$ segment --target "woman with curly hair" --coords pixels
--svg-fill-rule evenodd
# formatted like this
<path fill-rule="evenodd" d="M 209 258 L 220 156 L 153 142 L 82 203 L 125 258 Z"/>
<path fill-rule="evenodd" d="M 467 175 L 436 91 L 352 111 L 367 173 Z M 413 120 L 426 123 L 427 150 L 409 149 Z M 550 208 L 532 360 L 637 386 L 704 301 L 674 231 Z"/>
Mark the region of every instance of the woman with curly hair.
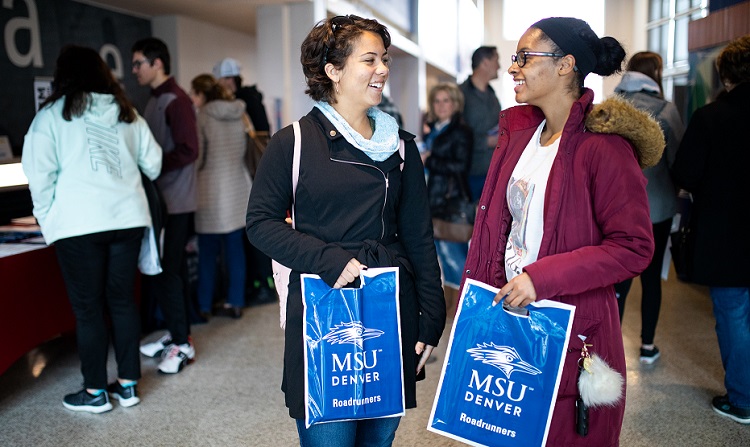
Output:
<path fill-rule="evenodd" d="M 247 235 L 251 242 L 270 257 L 291 268 L 286 314 L 283 389 L 290 416 L 296 420 L 301 446 L 390 446 L 401 417 L 325 423 L 305 427 L 305 376 L 303 326 L 303 304 L 300 286 L 300 273 L 317 273 L 330 287 L 341 288 L 353 283 L 365 267 L 399 267 L 401 332 L 405 402 L 407 408 L 416 407 L 416 376 L 441 336 L 445 321 L 445 309 L 421 159 L 412 135 L 399 130 L 396 120 L 377 108 L 390 71 L 390 36 L 386 28 L 376 21 L 355 16 L 339 16 L 317 23 L 301 45 L 301 61 L 308 88 L 306 92 L 316 102 L 314 108 L 299 121 L 301 150 L 298 181 L 295 191 L 292 180 L 295 135 L 291 125 L 273 135 L 259 166 L 247 209 Z M 294 206 L 294 228 L 284 221 L 293 202 Z"/>

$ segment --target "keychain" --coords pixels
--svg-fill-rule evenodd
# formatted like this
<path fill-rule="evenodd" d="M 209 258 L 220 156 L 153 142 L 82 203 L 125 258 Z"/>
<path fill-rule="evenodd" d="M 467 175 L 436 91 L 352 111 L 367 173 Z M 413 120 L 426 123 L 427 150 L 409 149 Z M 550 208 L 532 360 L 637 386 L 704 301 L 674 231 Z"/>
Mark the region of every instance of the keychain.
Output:
<path fill-rule="evenodd" d="M 589 410 L 579 392 L 576 401 L 576 431 L 580 436 L 585 437 L 588 432 Z M 585 371 L 591 373 L 592 360 L 589 352 L 588 347 L 593 345 L 585 343 L 586 336 L 579 336 L 583 342 L 583 347 L 581 351 L 581 356 L 578 361 L 579 371 L 579 381 L 580 379 L 580 375 Z"/>

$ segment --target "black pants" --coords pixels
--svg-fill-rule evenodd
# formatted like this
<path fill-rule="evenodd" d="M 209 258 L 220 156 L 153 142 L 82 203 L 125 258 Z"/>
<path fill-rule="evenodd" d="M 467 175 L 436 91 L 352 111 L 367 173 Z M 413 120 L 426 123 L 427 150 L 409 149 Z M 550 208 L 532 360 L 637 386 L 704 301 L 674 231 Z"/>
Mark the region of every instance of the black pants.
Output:
<path fill-rule="evenodd" d="M 189 321 L 187 315 L 187 302 L 184 291 L 181 270 L 185 248 L 188 239 L 193 218 L 193 213 L 183 213 L 181 214 L 169 214 L 166 219 L 164 230 L 164 240 L 162 256 L 162 273 L 154 276 L 143 276 L 143 294 L 149 301 L 153 300 L 158 304 L 163 314 L 167 329 L 170 333 L 174 343 L 183 344 L 188 342 L 189 328 Z"/>
<path fill-rule="evenodd" d="M 672 218 L 652 225 L 655 245 L 654 255 L 651 262 L 641 275 L 642 293 L 641 315 L 642 323 L 642 330 L 641 334 L 642 344 L 653 344 L 656 328 L 658 321 L 662 298 L 661 281 L 661 274 L 665 251 L 670 232 Z M 618 295 L 619 312 L 621 322 L 623 317 L 626 298 L 632 284 L 632 279 L 615 284 L 615 290 Z"/>
<path fill-rule="evenodd" d="M 106 389 L 107 375 L 106 367 L 109 342 L 106 313 L 111 317 L 113 341 L 119 379 L 140 380 L 140 359 L 139 355 L 140 321 L 134 297 L 134 288 L 140 244 L 144 232 L 142 228 L 109 231 L 62 239 L 55 242 L 56 252 L 76 320 L 77 341 L 85 388 Z"/>

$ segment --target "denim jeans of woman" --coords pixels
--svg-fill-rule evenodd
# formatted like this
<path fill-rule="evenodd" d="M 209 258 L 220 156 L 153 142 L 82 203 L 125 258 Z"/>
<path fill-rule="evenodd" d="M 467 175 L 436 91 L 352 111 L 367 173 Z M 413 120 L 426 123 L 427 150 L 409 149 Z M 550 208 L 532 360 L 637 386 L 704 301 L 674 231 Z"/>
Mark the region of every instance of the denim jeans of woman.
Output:
<path fill-rule="evenodd" d="M 68 295 L 76 320 L 76 331 L 78 348 L 85 388 L 105 389 L 107 385 L 107 359 L 109 344 L 109 331 L 106 318 L 107 313 L 111 318 L 112 337 L 119 378 L 131 380 L 140 380 L 140 356 L 139 352 L 140 330 L 140 321 L 134 295 L 134 291 L 138 258 L 144 227 L 101 232 L 61 239 L 55 242 L 55 248 Z"/>
<path fill-rule="evenodd" d="M 390 447 L 395 439 L 395 433 L 400 421 L 400 416 L 388 418 L 370 419 L 355 421 L 332 422 L 313 425 L 306 429 L 304 419 L 297 419 L 296 421 L 301 447 Z"/>
<path fill-rule="evenodd" d="M 199 258 L 199 274 L 198 297 L 200 310 L 204 312 L 210 312 L 212 307 L 213 295 L 215 288 L 217 264 L 217 257 L 222 250 L 224 262 L 227 269 L 228 279 L 227 303 L 235 307 L 243 307 L 245 302 L 245 266 L 246 260 L 242 240 L 244 236 L 244 229 L 239 229 L 230 233 L 224 234 L 198 234 Z"/>
<path fill-rule="evenodd" d="M 716 323 L 716 329 L 722 361 L 725 371 L 725 385 L 730 403 L 738 408 L 750 409 L 750 288 L 711 287 L 710 291 Z"/>

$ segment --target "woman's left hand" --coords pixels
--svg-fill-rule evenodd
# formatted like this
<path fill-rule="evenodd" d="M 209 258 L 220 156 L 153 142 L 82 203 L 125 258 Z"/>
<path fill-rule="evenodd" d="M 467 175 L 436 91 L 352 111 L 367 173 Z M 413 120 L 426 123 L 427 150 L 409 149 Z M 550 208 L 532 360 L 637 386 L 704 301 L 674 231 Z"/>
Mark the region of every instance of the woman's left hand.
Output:
<path fill-rule="evenodd" d="M 415 353 L 420 356 L 420 358 L 417 366 L 416 373 L 419 374 L 429 358 L 434 348 L 434 347 L 430 345 L 426 345 L 425 343 L 421 342 L 417 342 L 415 346 Z"/>
<path fill-rule="evenodd" d="M 506 285 L 502 287 L 494 299 L 494 303 L 498 304 L 502 298 L 506 296 L 505 301 L 508 305 L 515 307 L 524 307 L 537 300 L 537 295 L 532 281 L 529 275 L 525 272 L 510 280 Z"/>

